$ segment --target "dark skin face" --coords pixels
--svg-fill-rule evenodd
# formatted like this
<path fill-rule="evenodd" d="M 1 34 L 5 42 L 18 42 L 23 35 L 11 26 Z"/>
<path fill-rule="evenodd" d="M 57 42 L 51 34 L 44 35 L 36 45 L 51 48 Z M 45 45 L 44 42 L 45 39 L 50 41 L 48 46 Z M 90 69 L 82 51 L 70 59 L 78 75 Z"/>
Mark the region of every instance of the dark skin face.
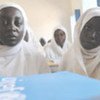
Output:
<path fill-rule="evenodd" d="M 46 42 L 42 37 L 40 40 L 41 45 L 43 46 L 47 43 Z"/>
<path fill-rule="evenodd" d="M 1 45 L 14 46 L 16 45 L 22 40 L 24 32 L 24 22 L 22 14 L 18 9 L 12 7 L 8 7 L 6 8 L 5 8 L 0 11 L 0 43 Z"/>
<path fill-rule="evenodd" d="M 57 44 L 62 48 L 66 38 L 65 32 L 60 29 L 57 29 L 54 33 L 54 37 Z"/>
<path fill-rule="evenodd" d="M 99 46 L 100 46 L 100 17 L 94 17 L 90 19 L 85 25 L 82 30 L 80 37 L 80 41 L 83 48 L 89 50 L 93 49 Z"/>

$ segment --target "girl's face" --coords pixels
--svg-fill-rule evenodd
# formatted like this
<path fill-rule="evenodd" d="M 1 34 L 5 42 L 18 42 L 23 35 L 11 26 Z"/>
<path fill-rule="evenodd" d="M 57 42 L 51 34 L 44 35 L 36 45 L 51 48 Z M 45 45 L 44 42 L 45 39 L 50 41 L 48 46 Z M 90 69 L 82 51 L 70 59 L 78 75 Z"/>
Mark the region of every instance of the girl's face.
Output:
<path fill-rule="evenodd" d="M 80 41 L 83 48 L 89 50 L 93 49 L 99 46 L 100 44 L 100 17 L 94 17 L 92 18 L 87 22 L 83 28 L 81 33 L 80 36 Z"/>
<path fill-rule="evenodd" d="M 22 40 L 24 32 L 24 19 L 21 12 L 17 9 L 12 7 L 9 7 L 5 8 L 1 10 L 0 11 L 0 43 L 1 45 L 14 46 L 16 45 Z"/>
<path fill-rule="evenodd" d="M 66 37 L 65 32 L 59 29 L 57 29 L 54 34 L 54 37 L 57 44 L 61 47 L 63 47 L 63 45 L 65 41 Z"/>

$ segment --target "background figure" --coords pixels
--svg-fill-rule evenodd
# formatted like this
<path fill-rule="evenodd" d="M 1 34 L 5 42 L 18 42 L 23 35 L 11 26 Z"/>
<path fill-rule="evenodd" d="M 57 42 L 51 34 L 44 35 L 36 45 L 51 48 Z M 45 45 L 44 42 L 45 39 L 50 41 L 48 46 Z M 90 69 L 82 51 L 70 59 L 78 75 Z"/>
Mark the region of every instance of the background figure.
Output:
<path fill-rule="evenodd" d="M 47 44 L 44 48 L 46 55 L 47 60 L 48 58 L 48 63 L 51 68 L 52 71 L 57 71 L 58 69 L 59 62 L 60 62 L 62 58 L 62 54 L 63 55 L 66 50 L 67 52 L 67 50 L 69 47 L 69 43 L 67 39 L 68 39 L 66 29 L 63 27 L 56 27 L 53 31 L 53 38 L 52 38 L 50 43 Z"/>
<path fill-rule="evenodd" d="M 29 36 L 27 30 L 24 38 L 24 39 L 27 43 L 29 40 Z"/>
<path fill-rule="evenodd" d="M 39 43 L 40 41 L 41 46 L 43 46 L 47 43 L 46 42 L 44 38 L 40 38 Z"/>
<path fill-rule="evenodd" d="M 28 24 L 26 31 L 26 35 L 25 33 L 24 39 L 28 44 L 31 48 L 32 47 L 37 48 L 40 52 L 41 46 L 40 44 L 37 40 L 35 34 L 32 29 L 31 29 L 29 25 Z"/>
<path fill-rule="evenodd" d="M 43 55 L 39 52 L 35 46 L 29 45 L 29 43 L 27 42 L 25 42 L 24 38 L 26 31 L 28 31 L 27 19 L 25 13 L 21 7 L 15 4 L 2 4 L 4 5 L 0 5 L 0 75 L 5 76 L 18 76 L 29 75 L 41 73 L 45 73 L 50 72 L 48 66 L 47 68 L 46 60 Z M 28 34 L 31 35 L 31 34 L 32 33 Z"/>
<path fill-rule="evenodd" d="M 49 44 L 51 41 L 51 39 L 49 39 L 48 42 Z"/>
<path fill-rule="evenodd" d="M 61 65 L 61 69 L 63 70 L 67 70 L 81 74 L 86 75 L 90 77 L 97 78 L 95 79 L 100 79 L 100 8 L 93 8 L 88 10 L 80 17 L 80 18 L 77 23 L 75 29 L 75 33 L 74 31 L 75 38 L 74 43 L 72 47 L 64 56 L 63 61 Z"/>

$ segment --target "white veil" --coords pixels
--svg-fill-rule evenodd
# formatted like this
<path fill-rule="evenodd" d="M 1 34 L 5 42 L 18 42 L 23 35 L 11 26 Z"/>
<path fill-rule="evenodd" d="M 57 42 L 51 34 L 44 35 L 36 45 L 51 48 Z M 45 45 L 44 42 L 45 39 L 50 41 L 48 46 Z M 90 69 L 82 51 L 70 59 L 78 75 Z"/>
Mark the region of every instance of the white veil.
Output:
<path fill-rule="evenodd" d="M 100 8 L 98 7 L 96 8 L 92 8 L 88 10 L 81 16 L 76 25 L 74 33 L 75 37 L 74 35 L 74 42 L 72 47 L 64 56 L 62 64 L 61 63 L 62 69 L 64 66 L 66 70 L 68 70 L 79 73 L 84 74 L 90 76 L 96 68 L 97 66 L 100 62 L 100 46 L 94 49 L 90 50 L 86 50 L 81 46 L 80 41 L 80 36 L 82 29 L 86 23 L 87 22 L 92 18 L 96 16 L 100 16 Z"/>

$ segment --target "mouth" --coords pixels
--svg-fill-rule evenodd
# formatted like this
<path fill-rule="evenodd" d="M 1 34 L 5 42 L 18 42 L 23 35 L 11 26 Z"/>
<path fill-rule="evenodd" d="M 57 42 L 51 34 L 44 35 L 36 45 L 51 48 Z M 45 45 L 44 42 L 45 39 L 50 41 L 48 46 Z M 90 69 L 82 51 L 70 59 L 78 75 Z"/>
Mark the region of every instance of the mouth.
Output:
<path fill-rule="evenodd" d="M 9 37 L 9 39 L 14 40 L 17 38 L 14 36 L 11 37 Z"/>
<path fill-rule="evenodd" d="M 8 33 L 4 36 L 8 39 L 16 40 L 15 39 L 17 38 L 18 34 L 15 32 L 11 32 L 9 33 Z"/>
<path fill-rule="evenodd" d="M 9 41 L 14 41 L 18 38 L 15 36 L 14 36 L 8 35 L 10 36 L 6 36 L 6 39 Z"/>
<path fill-rule="evenodd" d="M 91 39 L 93 40 L 87 41 L 88 44 L 95 43 L 96 43 L 96 40 L 95 40 Z"/>

